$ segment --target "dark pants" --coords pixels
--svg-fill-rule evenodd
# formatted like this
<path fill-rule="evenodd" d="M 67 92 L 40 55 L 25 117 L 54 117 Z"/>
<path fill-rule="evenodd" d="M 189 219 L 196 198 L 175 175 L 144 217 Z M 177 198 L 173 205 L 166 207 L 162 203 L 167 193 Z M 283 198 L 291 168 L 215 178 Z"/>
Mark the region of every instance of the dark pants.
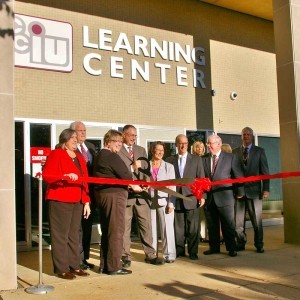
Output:
<path fill-rule="evenodd" d="M 79 234 L 83 207 L 80 202 L 72 203 L 68 203 L 49 200 L 49 219 L 51 239 L 51 251 L 54 268 L 54 272 L 58 274 L 68 272 L 70 267 L 76 270 L 80 268 Z"/>
<path fill-rule="evenodd" d="M 123 246 L 123 239 L 125 227 L 125 211 L 128 193 L 125 189 L 124 191 L 114 192 L 113 193 L 107 192 L 96 192 L 96 200 L 98 205 L 100 209 L 101 225 L 102 237 L 101 235 L 100 258 L 100 268 L 109 271 L 116 271 L 122 268 L 120 260 L 121 261 Z"/>
<path fill-rule="evenodd" d="M 96 206 L 93 201 L 91 204 L 91 213 L 88 219 L 85 219 L 82 215 L 81 226 L 81 231 L 80 238 L 81 242 L 80 249 L 81 255 L 81 259 L 88 260 L 90 257 L 90 246 L 91 242 L 92 230 L 93 223 L 95 212 Z"/>
<path fill-rule="evenodd" d="M 209 237 L 209 246 L 212 251 L 220 251 L 220 222 L 221 224 L 222 234 L 224 239 L 227 251 L 235 251 L 236 247 L 235 238 L 235 233 L 234 210 L 234 206 L 230 205 L 219 207 L 217 207 L 213 199 L 210 204 L 205 209 L 205 214 L 207 222 L 208 233 Z"/>
<path fill-rule="evenodd" d="M 188 210 L 182 209 L 184 210 L 175 210 L 175 227 L 176 252 L 177 256 L 185 255 L 185 242 L 187 242 L 189 255 L 198 255 L 198 245 L 200 236 L 199 227 L 199 215 L 200 217 L 199 211 L 200 207 L 195 209 Z"/>
<path fill-rule="evenodd" d="M 262 214 L 262 199 L 250 199 L 246 197 L 241 198 L 243 199 L 237 199 L 235 208 L 236 212 L 236 229 L 237 243 L 241 246 L 245 246 L 247 239 L 245 231 L 245 213 L 246 209 L 247 209 L 254 231 L 254 244 L 257 249 L 263 248 L 264 243 L 263 242 L 263 237 Z"/>

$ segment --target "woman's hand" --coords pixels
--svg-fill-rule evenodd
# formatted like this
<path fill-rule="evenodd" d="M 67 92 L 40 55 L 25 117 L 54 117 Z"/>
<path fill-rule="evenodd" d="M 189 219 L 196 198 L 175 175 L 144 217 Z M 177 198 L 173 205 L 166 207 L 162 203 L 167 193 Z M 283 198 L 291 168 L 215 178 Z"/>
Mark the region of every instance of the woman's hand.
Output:
<path fill-rule="evenodd" d="M 174 211 L 174 207 L 171 207 L 167 206 L 166 209 L 166 213 L 169 214 L 173 212 Z"/>
<path fill-rule="evenodd" d="M 78 179 L 78 175 L 74 173 L 70 173 L 68 174 L 64 174 L 64 176 L 68 177 L 73 181 L 79 180 Z"/>
<path fill-rule="evenodd" d="M 89 203 L 85 203 L 84 205 L 83 212 L 84 219 L 88 219 L 88 218 L 90 215 L 91 211 Z"/>
<path fill-rule="evenodd" d="M 141 186 L 137 185 L 131 185 L 133 184 L 129 185 L 129 186 L 135 193 L 139 193 L 143 191 L 143 188 Z"/>
<path fill-rule="evenodd" d="M 200 207 L 202 207 L 205 203 L 205 199 L 203 198 L 199 201 L 200 203 Z"/>

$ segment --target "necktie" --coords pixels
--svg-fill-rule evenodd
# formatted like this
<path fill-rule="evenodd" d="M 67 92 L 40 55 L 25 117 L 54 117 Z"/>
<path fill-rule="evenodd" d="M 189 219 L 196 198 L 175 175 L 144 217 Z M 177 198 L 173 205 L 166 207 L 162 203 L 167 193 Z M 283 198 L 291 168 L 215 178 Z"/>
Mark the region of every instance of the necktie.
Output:
<path fill-rule="evenodd" d="M 81 146 L 81 152 L 83 157 L 86 162 L 90 161 L 89 160 L 87 152 L 81 143 L 80 148 Z"/>
<path fill-rule="evenodd" d="M 211 170 L 212 176 L 214 174 L 217 163 L 217 156 L 215 155 L 213 155 L 213 158 L 212 171 Z"/>
<path fill-rule="evenodd" d="M 181 156 L 179 160 L 179 169 L 180 177 L 183 178 L 184 169 L 183 162 L 183 157 Z"/>
<path fill-rule="evenodd" d="M 133 162 L 134 158 L 133 151 L 132 152 L 132 147 L 130 146 L 129 145 L 128 150 L 129 154 Z"/>
<path fill-rule="evenodd" d="M 247 164 L 247 162 L 249 150 L 248 147 L 245 147 L 243 153 L 243 160 L 245 167 Z"/>

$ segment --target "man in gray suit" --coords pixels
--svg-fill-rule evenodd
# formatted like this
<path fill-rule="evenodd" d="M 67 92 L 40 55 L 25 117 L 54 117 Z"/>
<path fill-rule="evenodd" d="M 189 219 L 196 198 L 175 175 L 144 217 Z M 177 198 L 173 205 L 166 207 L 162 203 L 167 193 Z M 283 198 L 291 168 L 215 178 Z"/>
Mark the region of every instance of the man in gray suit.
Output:
<path fill-rule="evenodd" d="M 209 255 L 217 253 L 220 253 L 220 222 L 227 251 L 229 251 L 229 256 L 233 257 L 237 255 L 236 251 L 235 234 L 234 207 L 235 202 L 233 185 L 229 183 L 220 185 L 212 186 L 211 190 L 207 193 L 207 198 L 205 208 L 205 214 L 207 222 L 210 249 L 203 252 L 204 255 Z M 216 135 L 209 135 L 207 144 L 209 153 L 202 157 L 205 173 L 205 177 L 211 178 L 211 181 L 218 181 L 233 178 L 243 177 L 243 172 L 236 156 L 231 153 L 221 152 L 222 141 L 220 137 Z M 237 193 L 237 197 L 241 198 L 244 194 L 243 186 L 238 184 Z"/>
<path fill-rule="evenodd" d="M 177 187 L 177 192 L 181 193 L 181 194 L 190 198 L 190 201 L 177 198 L 175 204 L 175 229 L 176 251 L 176 257 L 185 256 L 185 244 L 187 241 L 188 247 L 188 253 L 191 260 L 198 260 L 198 244 L 200 236 L 199 229 L 199 208 L 204 205 L 205 199 L 203 198 L 198 201 L 191 191 L 190 187 L 187 186 Z M 186 136 L 181 134 L 176 137 L 175 142 L 178 152 L 178 154 L 167 158 L 166 161 L 170 163 L 174 166 L 176 178 L 188 178 L 186 177 L 200 178 L 204 178 L 204 173 L 202 161 L 200 157 L 188 153 L 188 140 Z"/>
<path fill-rule="evenodd" d="M 132 258 L 130 250 L 131 240 L 130 236 L 133 214 L 134 212 L 137 222 L 142 244 L 146 257 L 145 259 L 146 263 L 157 265 L 162 265 L 166 261 L 157 257 L 156 252 L 152 245 L 153 244 L 151 224 L 151 215 L 149 203 L 143 197 L 148 194 L 139 194 L 129 191 L 128 199 L 125 214 L 125 231 L 123 241 L 123 250 L 122 259 L 124 268 L 130 267 Z M 138 168 L 147 169 L 147 162 L 144 160 L 139 160 L 139 158 L 143 158 L 147 159 L 147 155 L 144 148 L 135 144 L 136 143 L 137 133 L 136 128 L 132 125 L 126 125 L 123 129 L 123 145 L 118 154 L 124 162 L 133 175 L 133 180 L 147 180 L 147 176 L 139 172 Z"/>
<path fill-rule="evenodd" d="M 236 224 L 237 246 L 237 251 L 245 250 L 245 245 L 247 240 L 245 230 L 245 211 L 247 209 L 254 231 L 254 244 L 259 254 L 264 252 L 262 217 L 262 199 L 269 197 L 269 180 L 265 180 L 263 181 L 256 181 L 245 183 L 245 195 L 243 198 L 236 201 Z M 246 126 L 242 131 L 242 136 L 241 136 L 243 144 L 239 147 L 234 149 L 233 152 L 237 155 L 245 177 L 252 176 L 266 175 L 269 174 L 268 164 L 264 149 L 253 145 L 253 130 Z"/>

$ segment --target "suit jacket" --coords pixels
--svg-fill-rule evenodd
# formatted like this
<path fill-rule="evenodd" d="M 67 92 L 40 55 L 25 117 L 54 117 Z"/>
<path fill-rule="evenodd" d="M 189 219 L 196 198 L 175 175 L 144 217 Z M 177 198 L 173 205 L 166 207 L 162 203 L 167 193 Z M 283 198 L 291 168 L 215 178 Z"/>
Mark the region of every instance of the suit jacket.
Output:
<path fill-rule="evenodd" d="M 213 181 L 217 181 L 227 179 L 244 177 L 242 169 L 236 155 L 229 153 L 221 152 L 213 176 L 211 173 L 211 154 L 209 153 L 201 157 L 203 161 L 205 176 L 209 178 Z M 221 185 L 212 186 L 212 188 L 207 194 L 206 206 L 209 206 L 212 201 L 214 200 L 217 207 L 223 207 L 229 205 L 233 206 L 235 201 L 234 196 L 234 189 L 232 184 L 225 184 Z M 237 196 L 243 196 L 244 192 L 243 185 L 237 185 Z"/>
<path fill-rule="evenodd" d="M 84 143 L 88 149 L 88 150 L 91 155 L 89 162 L 86 164 L 87 166 L 89 176 L 92 176 L 93 174 L 93 163 L 95 158 L 96 148 L 95 150 L 95 145 L 93 143 L 86 141 Z M 77 147 L 77 152 L 81 154 L 81 152 Z"/>
<path fill-rule="evenodd" d="M 161 206 L 166 206 L 175 207 L 175 203 L 176 197 L 172 196 L 165 192 L 153 189 L 150 189 L 151 198 L 152 202 L 151 204 L 151 208 L 155 208 Z M 162 160 L 157 176 L 157 181 L 167 180 L 171 179 L 175 179 L 175 172 L 174 167 L 173 165 Z M 169 188 L 175 191 L 177 187 L 173 186 Z M 152 168 L 151 166 L 151 170 L 152 172 Z"/>
<path fill-rule="evenodd" d="M 137 171 L 133 173 L 132 172 L 131 165 L 133 162 L 127 150 L 125 145 L 123 143 L 123 145 L 118 153 L 118 154 L 124 162 L 126 165 L 128 169 L 132 174 L 132 178 L 135 180 L 145 180 L 145 181 L 149 180 L 149 176 Z M 143 158 L 147 159 L 147 155 L 146 150 L 142 147 L 138 145 L 133 145 L 132 148 L 134 158 L 134 162 L 135 161 L 142 157 Z M 139 204 L 147 204 L 146 200 L 142 198 L 141 194 L 136 194 L 132 192 L 129 192 L 129 195 L 128 204 L 134 204 L 136 199 L 138 198 Z M 143 160 L 142 161 L 141 165 L 142 169 L 147 169 L 148 167 L 150 171 L 150 166 L 148 162 Z"/>
<path fill-rule="evenodd" d="M 252 176 L 264 175 L 268 175 L 269 171 L 268 164 L 264 149 L 258 146 L 252 145 L 250 149 L 247 161 L 247 166 L 244 165 L 243 160 L 243 147 L 241 146 L 233 150 L 233 153 L 237 155 L 237 156 L 245 177 Z M 262 197 L 262 191 L 269 191 L 269 187 L 270 181 L 268 180 L 263 181 L 255 181 L 247 183 L 246 182 L 244 186 L 245 190 L 245 194 L 247 198 L 254 199 L 258 199 Z"/>
<path fill-rule="evenodd" d="M 184 170 L 183 177 L 204 178 L 204 173 L 203 164 L 201 158 L 197 156 L 187 153 L 186 165 Z M 176 198 L 176 204 L 175 209 L 181 209 L 182 205 L 186 210 L 194 209 L 199 207 L 199 203 L 195 196 L 192 193 L 190 187 L 186 186 L 177 187 L 177 191 L 185 196 L 191 198 L 191 201 L 180 199 L 182 198 Z M 170 163 L 174 166 L 176 178 L 181 178 L 180 176 L 178 162 L 178 155 L 174 155 L 167 158 L 166 161 Z"/>
<path fill-rule="evenodd" d="M 81 201 L 83 203 L 90 202 L 89 191 L 87 183 L 70 182 L 63 180 L 64 174 L 73 173 L 77 174 L 79 177 L 84 176 L 88 176 L 88 174 L 85 161 L 82 156 L 75 152 L 80 165 L 81 166 L 82 174 L 80 172 L 78 168 L 64 149 L 56 149 L 51 152 L 47 158 L 45 165 L 43 169 L 43 177 L 44 181 L 48 183 L 46 194 L 46 200 L 55 200 L 63 202 L 77 202 Z"/>
<path fill-rule="evenodd" d="M 96 151 L 95 146 L 93 143 L 86 141 L 84 143 L 88 149 L 89 153 L 90 153 L 89 158 L 90 160 L 86 164 L 88 172 L 88 174 L 90 177 L 93 176 L 93 165 L 95 157 Z M 93 202 L 94 199 L 94 184 L 89 184 L 90 197 Z M 76 152 L 82 155 L 81 151 L 77 148 Z"/>

